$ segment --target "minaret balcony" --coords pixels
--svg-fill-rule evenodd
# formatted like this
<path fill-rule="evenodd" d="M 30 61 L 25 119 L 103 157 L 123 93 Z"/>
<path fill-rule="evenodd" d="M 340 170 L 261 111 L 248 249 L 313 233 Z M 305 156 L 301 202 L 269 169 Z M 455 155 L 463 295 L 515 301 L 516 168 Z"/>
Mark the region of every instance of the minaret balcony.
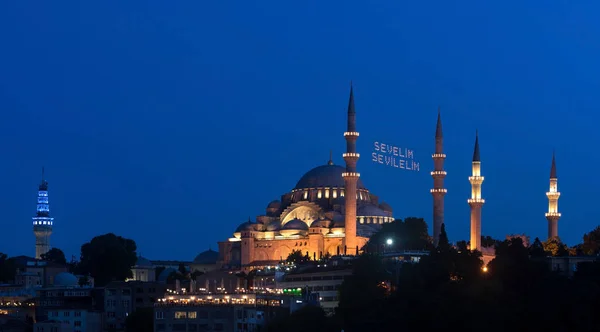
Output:
<path fill-rule="evenodd" d="M 557 212 L 549 212 L 544 214 L 546 215 L 544 216 L 549 217 L 559 217 L 557 218 L 561 217 L 561 213 Z"/>
<path fill-rule="evenodd" d="M 446 154 L 440 153 L 434 153 L 436 154 L 432 154 L 432 158 L 435 159 L 444 159 L 446 158 Z"/>
<path fill-rule="evenodd" d="M 483 204 L 485 203 L 485 199 L 479 198 L 470 198 L 472 199 L 468 199 L 468 203 L 471 204 Z"/>
<path fill-rule="evenodd" d="M 360 158 L 360 154 L 358 153 L 351 152 L 349 153 L 343 153 L 343 158 L 356 158 L 356 159 Z"/>
<path fill-rule="evenodd" d="M 560 196 L 560 192 L 547 192 L 546 195 L 549 199 L 558 199 Z"/>
<path fill-rule="evenodd" d="M 480 184 L 484 181 L 484 177 L 482 176 L 471 176 L 467 179 L 469 179 L 470 183 L 475 184 Z"/>
<path fill-rule="evenodd" d="M 431 176 L 435 177 L 444 176 L 444 178 L 447 174 L 447 172 L 442 170 L 431 171 Z"/>
<path fill-rule="evenodd" d="M 439 193 L 443 193 L 443 194 L 447 193 L 447 189 L 443 188 L 433 188 L 435 189 L 430 189 L 430 192 L 433 194 Z"/>
<path fill-rule="evenodd" d="M 357 132 L 344 132 L 344 137 L 352 136 L 353 137 L 358 137 L 359 135 L 359 133 Z"/>
<path fill-rule="evenodd" d="M 343 172 L 342 175 L 343 178 L 347 178 L 345 177 L 352 178 L 358 178 L 360 177 L 360 173 L 356 172 Z"/>

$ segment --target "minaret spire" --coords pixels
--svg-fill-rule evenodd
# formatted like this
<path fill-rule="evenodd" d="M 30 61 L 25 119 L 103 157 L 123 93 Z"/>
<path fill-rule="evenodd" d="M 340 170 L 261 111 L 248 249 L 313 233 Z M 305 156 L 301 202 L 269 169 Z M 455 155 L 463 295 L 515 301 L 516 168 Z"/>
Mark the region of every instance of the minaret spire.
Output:
<path fill-rule="evenodd" d="M 342 154 L 346 164 L 346 170 L 342 175 L 345 182 L 345 238 L 344 243 L 346 250 L 346 254 L 358 254 L 358 242 L 356 233 L 357 227 L 357 221 L 356 217 L 357 211 L 357 182 L 360 176 L 356 169 L 357 162 L 360 156 L 356 151 L 356 141 L 359 135 L 356 129 L 356 115 L 352 82 L 351 83 L 347 115 L 348 119 L 348 123 L 347 130 L 344 134 L 347 144 L 346 153 Z"/>
<path fill-rule="evenodd" d="M 546 194 L 549 204 L 548 211 L 545 216 L 548 222 L 548 239 L 558 237 L 558 221 L 562 215 L 558 211 L 558 201 L 560 197 L 560 193 L 558 190 L 558 183 L 555 158 L 555 153 L 553 153 L 550 176 L 550 183 L 549 190 Z"/>
<path fill-rule="evenodd" d="M 481 250 L 481 209 L 485 202 L 485 201 L 482 197 L 482 185 L 484 178 L 481 174 L 481 165 L 478 134 L 476 130 L 476 137 L 472 165 L 472 174 L 469 178 L 471 185 L 471 198 L 467 200 L 471 208 L 470 225 L 470 250 Z"/>
<path fill-rule="evenodd" d="M 50 217 L 48 194 L 48 182 L 45 180 L 44 167 L 42 167 L 42 180 L 39 186 L 38 190 L 37 209 L 36 216 L 33 217 L 33 228 L 36 239 L 36 259 L 41 259 L 41 255 L 44 254 L 50 250 L 50 235 L 52 234 L 53 220 L 54 218 Z"/>
<path fill-rule="evenodd" d="M 433 197 L 433 225 L 434 245 L 437 247 L 441 230 L 442 224 L 444 224 L 444 197 L 447 191 L 444 187 L 444 179 L 447 173 L 444 169 L 444 161 L 446 157 L 443 151 L 443 138 L 442 129 L 441 112 L 438 107 L 438 113 L 435 137 L 435 152 L 432 156 L 434 163 L 434 171 L 431 172 L 434 182 L 434 188 L 430 190 Z"/>
<path fill-rule="evenodd" d="M 330 150 L 330 154 L 329 158 L 328 165 L 334 165 L 333 160 L 332 154 L 332 150 Z"/>

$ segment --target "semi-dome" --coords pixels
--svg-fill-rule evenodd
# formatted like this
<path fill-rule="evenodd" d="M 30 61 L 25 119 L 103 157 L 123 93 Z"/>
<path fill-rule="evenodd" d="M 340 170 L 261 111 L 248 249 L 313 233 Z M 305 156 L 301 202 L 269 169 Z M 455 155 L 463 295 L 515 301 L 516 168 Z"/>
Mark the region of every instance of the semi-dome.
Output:
<path fill-rule="evenodd" d="M 194 260 L 193 263 L 198 264 L 216 264 L 218 257 L 219 253 L 216 251 L 211 250 L 213 249 L 209 249 L 197 255 Z"/>
<path fill-rule="evenodd" d="M 341 174 L 346 171 L 345 167 L 337 165 L 329 164 L 316 167 L 304 174 L 297 183 L 294 189 L 316 188 L 327 187 L 343 188 L 345 185 Z M 365 189 L 360 177 L 357 183 L 357 189 Z"/>
<path fill-rule="evenodd" d="M 297 230 L 308 231 L 308 225 L 303 221 L 299 219 L 292 219 L 284 225 L 283 224 L 282 230 Z"/>
<path fill-rule="evenodd" d="M 66 272 L 61 272 L 54 277 L 54 286 L 64 286 L 68 287 L 77 286 L 79 285 L 79 279 L 74 275 L 70 273 Z"/>
<path fill-rule="evenodd" d="M 141 256 L 138 256 L 137 259 L 135 266 L 140 267 L 153 267 L 153 265 L 150 260 L 147 259 Z"/>

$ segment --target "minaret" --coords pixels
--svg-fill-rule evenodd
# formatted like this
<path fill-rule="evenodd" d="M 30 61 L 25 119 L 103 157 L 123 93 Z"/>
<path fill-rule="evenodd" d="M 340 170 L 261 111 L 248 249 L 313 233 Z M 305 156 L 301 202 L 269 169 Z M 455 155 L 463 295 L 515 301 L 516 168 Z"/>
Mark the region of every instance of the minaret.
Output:
<path fill-rule="evenodd" d="M 471 208 L 470 225 L 470 250 L 481 250 L 481 210 L 485 201 L 482 197 L 481 192 L 481 188 L 484 178 L 481 174 L 481 165 L 479 145 L 477 131 L 476 136 L 472 165 L 472 174 L 469 178 L 472 187 L 471 194 L 471 198 L 467 200 Z"/>
<path fill-rule="evenodd" d="M 48 183 L 44 177 L 44 168 L 42 168 L 42 179 L 39 186 L 37 204 L 37 212 L 35 217 L 33 217 L 33 229 L 36 240 L 36 252 L 35 259 L 41 259 L 41 255 L 47 253 L 50 249 L 50 236 L 52 233 L 53 219 L 55 218 L 50 217 L 48 194 Z"/>
<path fill-rule="evenodd" d="M 435 152 L 432 156 L 434 163 L 434 171 L 431 172 L 434 182 L 434 188 L 430 190 L 433 197 L 433 229 L 434 245 L 437 247 L 441 230 L 441 227 L 444 222 L 444 197 L 447 191 L 444 187 L 444 179 L 447 173 L 444 170 L 444 161 L 446 156 L 443 152 L 443 139 L 440 109 L 438 109 L 437 123 L 435 137 Z"/>
<path fill-rule="evenodd" d="M 550 181 L 549 192 L 545 193 L 548 198 L 548 211 L 545 215 L 548 222 L 548 239 L 558 237 L 558 221 L 562 215 L 558 211 L 558 201 L 560 196 L 560 192 L 558 192 L 557 183 L 557 173 L 556 169 L 555 156 L 553 152 L 551 169 L 550 174 Z"/>
<path fill-rule="evenodd" d="M 359 135 L 356 129 L 356 118 L 352 84 L 351 86 L 347 118 L 348 116 L 347 130 L 344 134 L 347 144 L 347 149 L 343 156 L 346 163 L 346 170 L 342 175 L 345 182 L 345 240 L 346 254 L 358 254 L 356 249 L 358 245 L 356 236 L 357 230 L 357 222 L 356 218 L 357 208 L 357 182 L 360 176 L 356 170 L 356 166 L 359 155 L 356 151 L 356 141 Z"/>

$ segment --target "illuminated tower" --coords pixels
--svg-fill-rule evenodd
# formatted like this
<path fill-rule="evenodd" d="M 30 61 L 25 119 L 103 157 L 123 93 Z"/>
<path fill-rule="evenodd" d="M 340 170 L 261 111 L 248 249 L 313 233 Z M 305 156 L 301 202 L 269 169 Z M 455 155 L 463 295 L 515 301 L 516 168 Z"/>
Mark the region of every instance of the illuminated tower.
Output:
<path fill-rule="evenodd" d="M 42 179 L 39 187 L 37 203 L 37 212 L 35 217 L 33 217 L 33 229 L 36 240 L 36 259 L 40 259 L 42 254 L 47 253 L 50 249 L 50 236 L 52 232 L 53 219 L 50 215 L 49 209 L 48 188 L 48 183 L 44 177 L 44 168 L 42 168 Z"/>
<path fill-rule="evenodd" d="M 346 170 L 342 175 L 345 182 L 345 245 L 347 254 L 358 254 L 357 249 L 357 222 L 356 218 L 357 208 L 357 182 L 360 176 L 356 170 L 356 166 L 359 155 L 356 151 L 356 141 L 359 135 L 356 129 L 356 118 L 352 84 L 351 86 L 347 118 L 348 116 L 347 130 L 344 134 L 347 144 L 347 149 L 343 156 L 346 163 Z"/>
<path fill-rule="evenodd" d="M 471 198 L 467 200 L 471 208 L 470 225 L 470 250 L 481 250 L 481 210 L 485 201 L 482 197 L 481 193 L 481 189 L 484 178 L 481 174 L 481 166 L 480 153 L 478 139 L 478 135 L 476 132 L 476 137 L 472 165 L 472 174 L 469 178 L 471 185 Z"/>
<path fill-rule="evenodd" d="M 550 181 L 549 192 L 545 193 L 548 198 L 548 211 L 545 215 L 548 222 L 548 239 L 558 237 L 558 221 L 562 215 L 558 211 L 558 201 L 560 196 L 560 192 L 558 192 L 557 183 L 557 175 L 555 159 L 554 152 L 553 154 L 552 163 L 551 167 L 550 176 Z"/>
<path fill-rule="evenodd" d="M 440 110 L 438 109 L 437 123 L 435 137 L 435 152 L 432 156 L 434 163 L 434 171 L 431 172 L 434 182 L 434 188 L 430 190 L 433 197 L 433 227 L 434 245 L 437 246 L 442 225 L 444 222 L 444 197 L 447 191 L 444 187 L 444 179 L 447 173 L 444 170 L 444 161 L 446 156 L 443 152 L 443 141 L 442 126 Z"/>

